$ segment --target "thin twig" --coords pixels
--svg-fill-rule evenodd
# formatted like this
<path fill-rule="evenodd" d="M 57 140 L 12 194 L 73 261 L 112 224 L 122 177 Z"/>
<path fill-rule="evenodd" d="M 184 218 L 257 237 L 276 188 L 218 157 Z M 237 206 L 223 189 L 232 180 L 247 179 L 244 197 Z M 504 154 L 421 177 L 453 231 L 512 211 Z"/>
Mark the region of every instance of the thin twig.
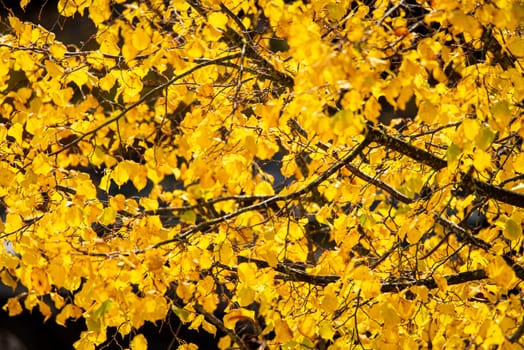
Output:
<path fill-rule="evenodd" d="M 143 103 L 152 95 L 181 79 L 204 67 L 220 62 L 241 57 L 239 53 L 221 57 L 201 63 L 195 66 L 183 73 L 174 77 L 168 81 L 155 87 L 144 94 L 141 98 L 124 109 L 118 114 L 91 130 L 79 136 L 68 144 L 56 151 L 50 153 L 49 156 L 55 156 L 74 146 L 87 137 L 94 134 L 105 127 L 117 121 L 127 114 L 127 113 Z"/>

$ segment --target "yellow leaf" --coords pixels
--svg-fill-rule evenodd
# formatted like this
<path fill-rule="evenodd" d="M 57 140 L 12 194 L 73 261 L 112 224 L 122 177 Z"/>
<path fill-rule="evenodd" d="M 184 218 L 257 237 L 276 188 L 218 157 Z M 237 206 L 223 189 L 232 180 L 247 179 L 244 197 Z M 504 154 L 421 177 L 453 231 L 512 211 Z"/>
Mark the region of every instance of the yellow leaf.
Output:
<path fill-rule="evenodd" d="M 51 301 L 53 301 L 55 308 L 59 310 L 64 306 L 65 302 L 65 300 L 60 294 L 56 293 L 51 293 L 50 298 L 51 296 Z"/>
<path fill-rule="evenodd" d="M 475 17 L 466 14 L 461 10 L 455 10 L 449 15 L 448 19 L 452 25 L 451 28 L 454 32 L 463 34 L 467 33 L 476 38 L 480 38 L 482 33 L 482 29 L 479 23 Z"/>
<path fill-rule="evenodd" d="M 335 2 L 332 2 L 327 5 L 327 9 L 328 17 L 330 20 L 338 22 L 339 21 L 343 18 L 346 12 L 346 7 L 341 4 L 339 4 Z"/>
<path fill-rule="evenodd" d="M 21 314 L 23 310 L 21 305 L 17 297 L 11 297 L 3 307 L 4 310 L 8 311 L 9 316 L 15 316 Z"/>
<path fill-rule="evenodd" d="M 46 71 L 50 76 L 59 78 L 63 73 L 63 68 L 56 63 L 52 61 L 48 60 L 46 60 L 44 64 L 45 64 Z"/>
<path fill-rule="evenodd" d="M 231 345 L 231 338 L 228 336 L 224 336 L 219 339 L 218 344 L 217 344 L 219 349 L 222 350 L 230 349 Z"/>
<path fill-rule="evenodd" d="M 119 186 L 121 186 L 126 183 L 129 179 L 129 175 L 122 167 L 118 167 L 118 165 L 117 165 L 110 174 L 106 174 L 100 183 L 99 187 L 104 190 L 108 190 L 110 185 L 111 184 L 109 180 L 111 179 Z"/>
<path fill-rule="evenodd" d="M 486 332 L 486 336 L 484 339 L 483 344 L 490 347 L 490 348 L 494 348 L 503 343 L 507 340 L 502 329 L 501 328 L 500 324 L 491 320 L 486 320 L 486 322 L 489 322 L 489 326 L 487 328 Z"/>
<path fill-rule="evenodd" d="M 284 343 L 294 339 L 292 330 L 291 330 L 289 326 L 285 320 L 284 320 L 279 319 L 275 320 L 275 331 L 276 335 L 274 340 L 277 342 Z"/>
<path fill-rule="evenodd" d="M 518 37 L 514 38 L 508 42 L 508 47 L 512 54 L 519 57 L 524 57 L 524 38 Z"/>
<path fill-rule="evenodd" d="M 252 284 L 255 280 L 257 271 L 257 267 L 255 263 L 240 263 L 237 268 L 238 275 L 240 282 L 246 283 L 248 285 Z"/>
<path fill-rule="evenodd" d="M 322 321 L 319 326 L 319 334 L 323 339 L 327 340 L 331 340 L 335 334 L 336 332 L 331 323 L 327 321 Z"/>
<path fill-rule="evenodd" d="M 438 113 L 439 113 L 438 107 L 427 101 L 423 101 L 420 103 L 419 110 L 417 116 L 424 122 L 430 124 L 432 124 L 437 118 Z"/>
<path fill-rule="evenodd" d="M 337 310 L 339 303 L 338 299 L 335 293 L 334 292 L 332 287 L 328 286 L 329 287 L 325 288 L 323 297 L 320 300 L 320 305 L 322 309 L 328 313 L 332 313 L 336 310 Z"/>
<path fill-rule="evenodd" d="M 444 291 L 448 290 L 447 289 L 448 284 L 446 279 L 441 275 L 437 273 L 436 272 L 433 276 L 435 282 L 440 290 Z"/>
<path fill-rule="evenodd" d="M 149 271 L 155 272 L 161 271 L 164 266 L 165 262 L 165 260 L 163 256 L 156 250 L 151 249 L 146 251 L 145 258 L 145 262 L 147 267 Z"/>
<path fill-rule="evenodd" d="M 274 191 L 272 187 L 268 182 L 264 181 L 260 182 L 255 186 L 254 194 L 257 195 L 273 195 L 274 193 Z"/>
<path fill-rule="evenodd" d="M 44 322 L 45 322 L 52 316 L 52 312 L 50 307 L 47 303 L 43 301 L 39 301 L 38 304 L 39 309 L 40 313 L 44 316 Z"/>
<path fill-rule="evenodd" d="M 18 123 L 14 123 L 9 129 L 7 133 L 7 135 L 13 137 L 17 143 L 21 144 L 23 139 L 22 137 L 24 129 L 22 125 Z"/>
<path fill-rule="evenodd" d="M 62 59 L 67 51 L 67 50 L 66 46 L 61 43 L 57 42 L 56 42 L 52 44 L 50 48 L 50 52 L 53 56 L 54 58 L 58 59 Z"/>
<path fill-rule="evenodd" d="M 133 47 L 137 49 L 138 51 L 142 51 L 146 49 L 150 46 L 151 40 L 149 36 L 144 29 L 140 29 L 135 30 L 132 35 L 132 43 Z"/>
<path fill-rule="evenodd" d="M 32 0 L 21 0 L 20 3 L 20 7 L 23 9 L 21 10 L 25 10 L 25 9 L 30 2 Z"/>
<path fill-rule="evenodd" d="M 514 170 L 520 173 L 524 173 L 524 153 L 520 153 L 515 156 L 514 156 L 512 164 Z"/>
<path fill-rule="evenodd" d="M 366 119 L 371 121 L 373 122 L 377 122 L 381 112 L 381 106 L 378 102 L 376 98 L 372 96 L 367 100 L 365 104 L 364 111 Z"/>
<path fill-rule="evenodd" d="M 99 218 L 99 222 L 103 225 L 109 225 L 115 222 L 116 218 L 117 212 L 114 208 L 110 207 L 105 207 L 102 214 Z"/>
<path fill-rule="evenodd" d="M 75 350 L 95 350 L 95 346 L 94 343 L 85 336 L 86 337 L 83 337 L 79 340 L 74 343 L 73 345 Z"/>
<path fill-rule="evenodd" d="M 236 294 L 237 298 L 237 302 L 241 307 L 248 306 L 254 302 L 255 301 L 256 293 L 254 289 L 248 286 L 244 285 L 240 287 L 239 287 Z"/>
<path fill-rule="evenodd" d="M 365 126 L 363 118 L 361 114 L 354 114 L 347 110 L 343 110 L 336 113 L 331 119 L 332 127 L 334 131 L 339 133 L 345 136 L 355 136 L 361 133 Z"/>
<path fill-rule="evenodd" d="M 148 348 L 148 344 L 147 340 L 143 334 L 138 334 L 134 336 L 130 343 L 130 346 L 131 350 L 147 350 Z"/>
<path fill-rule="evenodd" d="M 387 321 L 390 326 L 396 325 L 400 322 L 400 318 L 394 307 L 391 303 L 387 302 L 388 303 L 383 303 L 381 306 L 381 313 L 382 315 L 384 320 Z"/>
<path fill-rule="evenodd" d="M 224 326 L 229 329 L 234 329 L 237 321 L 247 319 L 254 319 L 255 315 L 254 311 L 243 308 L 238 308 L 230 311 L 225 315 L 223 319 L 224 323 Z"/>
<path fill-rule="evenodd" d="M 207 332 L 213 335 L 216 335 L 217 327 L 212 324 L 208 322 L 204 319 L 202 322 L 201 327 Z"/>
<path fill-rule="evenodd" d="M 302 318 L 302 322 L 299 323 L 298 327 L 298 331 L 303 335 L 308 338 L 312 339 L 315 335 L 317 331 L 317 320 L 311 316 L 310 315 L 306 315 L 306 316 Z"/>
<path fill-rule="evenodd" d="M 67 274 L 63 264 L 57 263 L 58 262 L 54 262 L 48 266 L 47 269 L 51 283 L 58 287 L 61 287 L 65 285 L 66 278 Z"/>
<path fill-rule="evenodd" d="M 40 268 L 33 268 L 31 271 L 31 288 L 35 291 L 40 295 L 48 294 L 51 290 L 51 288 L 46 271 Z"/>
<path fill-rule="evenodd" d="M 126 206 L 126 200 L 125 196 L 121 194 L 117 194 L 116 196 L 109 198 L 109 205 L 114 208 L 118 211 L 123 210 L 125 210 Z"/>
<path fill-rule="evenodd" d="M 58 5 L 58 10 L 61 16 L 69 17 L 75 14 L 76 12 L 81 10 L 76 3 L 76 1 L 64 0 L 59 0 Z"/>
<path fill-rule="evenodd" d="M 12 288 L 14 290 L 18 287 L 18 283 L 14 280 L 13 276 L 6 270 L 8 269 L 3 269 L 0 273 L 0 278 L 3 284 L 7 286 Z M 3 262 L 3 259 L 1 259 L 0 262 Z M 11 267 L 7 266 L 5 266 L 9 268 Z"/>
<path fill-rule="evenodd" d="M 231 264 L 236 257 L 234 254 L 233 248 L 231 243 L 229 240 L 225 240 L 224 242 L 220 244 L 218 248 L 218 253 L 217 251 L 219 261 L 225 264 Z"/>
<path fill-rule="evenodd" d="M 515 273 L 511 267 L 507 264 L 501 256 L 495 256 L 489 263 L 487 266 L 487 272 L 488 276 L 492 279 L 501 287 L 506 289 L 510 289 L 519 281 L 516 277 Z"/>
<path fill-rule="evenodd" d="M 67 106 L 69 102 L 73 95 L 73 89 L 71 88 L 66 88 L 66 89 L 50 91 L 50 94 L 54 103 L 58 105 L 59 107 L 63 107 Z"/>
<path fill-rule="evenodd" d="M 479 122 L 475 119 L 467 118 L 463 120 L 462 127 L 465 136 L 468 140 L 473 141 L 476 137 L 479 132 L 480 128 Z"/>
<path fill-rule="evenodd" d="M 73 304 L 68 304 L 64 306 L 64 307 L 56 317 L 56 323 L 65 326 L 68 319 L 71 318 L 75 320 L 81 317 L 83 313 L 82 309 L 77 306 Z"/>
<path fill-rule="evenodd" d="M 401 298 L 398 299 L 396 309 L 400 317 L 406 320 L 407 319 L 411 319 L 415 310 L 414 304 L 411 301 L 401 297 Z"/>
<path fill-rule="evenodd" d="M 136 96 L 141 92 L 143 87 L 143 83 L 139 76 L 135 72 L 131 71 L 121 70 L 123 71 L 112 71 L 112 74 L 115 74 L 117 79 L 120 81 L 120 86 L 123 92 L 128 96 L 132 97 Z"/>
<path fill-rule="evenodd" d="M 176 292 L 178 297 L 180 297 L 184 302 L 188 302 L 191 299 L 196 288 L 194 284 L 190 283 L 191 282 L 180 281 L 177 285 Z"/>
<path fill-rule="evenodd" d="M 50 174 L 52 167 L 50 164 L 50 159 L 45 155 L 41 153 L 40 152 L 33 160 L 32 169 L 33 167 L 33 172 L 38 175 L 46 175 L 46 176 Z"/>
<path fill-rule="evenodd" d="M 215 94 L 214 88 L 212 83 L 207 83 L 200 86 L 199 86 L 197 90 L 198 96 L 206 97 L 208 98 L 212 98 Z"/>
<path fill-rule="evenodd" d="M 27 295 L 24 301 L 24 305 L 26 309 L 32 311 L 37 305 L 39 301 L 39 297 L 34 293 L 31 293 Z"/>
<path fill-rule="evenodd" d="M 208 22 L 213 26 L 219 29 L 225 29 L 228 21 L 228 17 L 224 14 L 221 12 L 212 12 L 208 17 Z"/>
<path fill-rule="evenodd" d="M 89 9 L 89 16 L 92 20 L 95 25 L 97 25 L 110 18 L 111 14 L 110 1 L 106 0 L 93 0 L 93 2 Z"/>
<path fill-rule="evenodd" d="M 75 70 L 68 75 L 67 77 L 68 81 L 72 81 L 73 82 L 80 88 L 84 85 L 89 81 L 89 74 L 86 70 L 83 69 L 79 70 Z"/>
<path fill-rule="evenodd" d="M 362 104 L 362 97 L 360 93 L 356 89 L 352 89 L 345 93 L 343 98 L 341 102 L 343 108 L 348 110 L 354 112 L 360 109 Z"/>
<path fill-rule="evenodd" d="M 145 197 L 143 197 L 139 199 L 140 206 L 141 205 L 145 210 L 149 210 L 153 211 L 157 209 L 158 209 L 159 205 L 158 200 Z"/>
<path fill-rule="evenodd" d="M 218 302 L 219 304 L 218 297 L 214 294 L 207 294 L 209 295 L 204 295 L 199 298 L 198 300 L 202 306 L 203 309 L 207 312 L 211 314 L 217 309 Z"/>
<path fill-rule="evenodd" d="M 351 275 L 354 280 L 356 285 L 359 286 L 366 298 L 367 297 L 374 297 L 380 294 L 380 290 L 381 286 L 379 280 L 373 275 L 372 271 L 368 267 L 364 265 L 360 265 L 353 270 Z"/>
<path fill-rule="evenodd" d="M 98 83 L 100 88 L 106 91 L 110 91 L 114 85 L 116 81 L 116 78 L 111 74 L 106 74 L 103 78 L 99 79 Z"/>
<path fill-rule="evenodd" d="M 197 58 L 202 57 L 202 56 L 205 52 L 205 46 L 199 41 L 192 41 L 187 51 L 188 56 L 192 58 Z"/>
<path fill-rule="evenodd" d="M 482 172 L 483 170 L 491 168 L 491 155 L 488 153 L 482 150 L 478 150 L 474 153 L 473 158 L 474 162 L 473 164 L 475 168 L 477 171 Z"/>
<path fill-rule="evenodd" d="M 85 319 L 88 332 L 92 332 L 92 334 L 95 338 L 98 334 L 104 333 L 99 331 L 101 331 L 103 326 L 103 322 L 102 318 L 104 313 L 99 311 L 103 306 L 102 304 L 102 306 L 84 316 Z"/>

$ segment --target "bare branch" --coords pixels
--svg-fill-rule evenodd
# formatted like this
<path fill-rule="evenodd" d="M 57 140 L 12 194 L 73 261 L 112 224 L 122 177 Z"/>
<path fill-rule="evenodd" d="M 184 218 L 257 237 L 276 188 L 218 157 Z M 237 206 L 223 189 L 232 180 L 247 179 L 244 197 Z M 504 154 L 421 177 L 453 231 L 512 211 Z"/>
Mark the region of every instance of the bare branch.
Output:
<path fill-rule="evenodd" d="M 341 276 L 333 275 L 310 275 L 305 272 L 305 268 L 300 266 L 289 263 L 278 263 L 275 270 L 287 276 L 281 279 L 308 283 L 314 285 L 325 286 L 339 280 Z M 434 289 L 438 287 L 433 277 L 423 279 L 395 282 L 383 282 L 381 285 L 381 292 L 385 293 L 390 292 L 399 292 L 413 286 L 425 286 L 430 289 Z M 476 280 L 480 280 L 488 278 L 487 274 L 485 270 L 480 269 L 444 276 L 449 286 Z M 265 268 L 270 266 L 268 263 L 262 260 L 238 256 L 238 262 L 253 262 L 260 268 Z"/>
<path fill-rule="evenodd" d="M 109 125 L 116 122 L 132 110 L 146 101 L 149 97 L 171 85 L 177 81 L 204 67 L 220 62 L 238 58 L 241 57 L 239 53 L 217 58 L 216 59 L 203 62 L 174 77 L 168 81 L 153 88 L 146 93 L 137 101 L 131 104 L 120 112 L 120 113 L 104 122 L 88 132 L 82 134 L 69 143 L 58 150 L 50 153 L 49 156 L 54 156 L 59 154 L 77 144 L 88 136 L 96 134 L 100 130 Z"/>
<path fill-rule="evenodd" d="M 370 125 L 368 129 L 368 134 L 371 141 L 407 156 L 421 163 L 429 166 L 435 170 L 439 170 L 447 167 L 447 162 L 431 153 L 416 147 L 396 137 L 387 134 L 383 131 Z M 506 190 L 502 188 L 479 180 L 474 178 L 468 174 L 463 174 L 462 181 L 465 187 L 471 192 L 477 191 L 488 197 L 520 208 L 524 208 L 524 195 L 516 192 Z"/>

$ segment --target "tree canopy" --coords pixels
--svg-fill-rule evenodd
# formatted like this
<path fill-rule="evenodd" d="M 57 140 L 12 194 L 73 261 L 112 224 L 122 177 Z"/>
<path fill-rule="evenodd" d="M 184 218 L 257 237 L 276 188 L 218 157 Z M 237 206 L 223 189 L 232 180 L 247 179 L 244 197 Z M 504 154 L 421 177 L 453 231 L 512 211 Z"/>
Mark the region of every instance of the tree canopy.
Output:
<path fill-rule="evenodd" d="M 28 291 L 7 301 L 9 315 L 35 309 L 60 324 L 83 317 L 87 326 L 74 348 L 86 350 L 106 342 L 109 326 L 130 337 L 132 350 L 147 349 L 147 339 L 136 331 L 147 321 L 161 322 L 173 313 L 190 327 L 218 335 L 219 348 L 370 349 L 470 347 L 510 349 L 524 346 L 524 314 L 520 284 L 524 277 L 523 243 L 524 195 L 524 74 L 524 2 L 503 0 L 405 0 L 379 1 L 185 0 L 159 1 L 59 0 L 58 11 L 65 18 L 86 13 L 97 31 L 86 43 L 76 45 L 60 43 L 51 31 L 11 15 L 1 20 L 7 27 L 0 39 L 0 191 L 2 214 L 1 281 L 8 286 L 25 286 Z M 195 345 L 180 343 L 180 349 L 195 349 Z M 239 327 L 248 319 L 249 333 Z"/>

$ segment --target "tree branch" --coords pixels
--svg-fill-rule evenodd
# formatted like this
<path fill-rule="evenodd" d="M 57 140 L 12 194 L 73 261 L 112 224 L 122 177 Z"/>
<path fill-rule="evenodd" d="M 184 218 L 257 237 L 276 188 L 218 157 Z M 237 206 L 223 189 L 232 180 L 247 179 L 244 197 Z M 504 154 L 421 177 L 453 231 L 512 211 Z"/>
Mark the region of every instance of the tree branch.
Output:
<path fill-rule="evenodd" d="M 295 264 L 282 262 L 277 264 L 275 270 L 287 276 L 280 278 L 287 280 L 298 282 L 304 282 L 314 285 L 325 286 L 339 280 L 341 276 L 335 275 L 310 275 L 305 272 L 305 268 Z M 438 287 L 437 283 L 435 282 L 434 278 L 430 277 L 425 279 L 397 282 L 383 282 L 381 285 L 381 293 L 394 292 L 399 292 L 412 286 L 425 286 L 429 289 L 434 289 Z M 467 271 L 444 276 L 449 286 L 488 278 L 487 274 L 485 270 L 480 269 L 478 270 Z M 267 262 L 259 259 L 255 259 L 242 256 L 238 256 L 238 262 L 252 262 L 256 264 L 258 268 L 266 268 L 271 266 Z"/>
<path fill-rule="evenodd" d="M 368 134 L 371 141 L 402 154 L 421 163 L 429 166 L 435 170 L 440 170 L 447 167 L 447 162 L 429 152 L 414 146 L 396 137 L 387 134 L 383 131 L 368 124 Z M 524 195 L 516 192 L 506 190 L 500 187 L 475 179 L 470 174 L 463 174 L 462 181 L 469 191 L 474 192 L 476 191 L 488 197 L 520 208 L 524 208 Z"/>
<path fill-rule="evenodd" d="M 435 170 L 439 170 L 447 167 L 447 162 L 427 151 L 418 148 L 396 137 L 387 134 L 383 131 L 372 126 L 368 126 L 368 133 L 372 142 L 375 142 L 380 145 L 393 150 L 409 157 L 419 162 L 429 166 Z"/>
<path fill-rule="evenodd" d="M 238 58 L 241 56 L 240 53 L 230 55 L 221 57 L 207 61 L 201 63 L 174 77 L 168 81 L 153 88 L 147 92 L 137 101 L 131 104 L 120 112 L 120 113 L 104 122 L 93 129 L 80 135 L 68 144 L 57 150 L 48 154 L 50 156 L 54 156 L 59 154 L 77 144 L 88 136 L 93 135 L 105 127 L 117 121 L 127 114 L 131 110 L 145 102 L 147 98 L 171 85 L 177 81 L 204 67 L 220 62 Z"/>
<path fill-rule="evenodd" d="M 170 239 L 159 242 L 149 248 L 157 248 L 171 243 L 183 241 L 192 234 L 199 231 L 204 231 L 212 226 L 231 219 L 247 212 L 259 210 L 267 208 L 276 202 L 295 199 L 310 191 L 317 186 L 354 159 L 370 142 L 367 137 L 343 158 L 337 162 L 310 183 L 301 189 L 289 194 L 272 196 L 260 202 L 240 208 L 233 212 L 201 223 L 193 226 L 181 232 L 176 236 Z M 142 249 L 134 251 L 135 254 L 142 253 L 146 250 Z"/>
<path fill-rule="evenodd" d="M 381 287 L 381 292 L 399 292 L 410 287 L 415 286 L 425 286 L 429 289 L 434 289 L 438 287 L 436 281 L 431 276 L 430 278 L 418 280 L 402 282 L 397 282 L 383 283 Z M 487 274 L 485 270 L 480 269 L 476 270 L 462 272 L 455 274 L 443 276 L 446 280 L 448 285 L 452 285 L 464 283 L 472 281 L 486 279 L 488 278 Z"/>
<path fill-rule="evenodd" d="M 524 334 L 524 316 L 521 322 L 521 323 L 515 332 L 508 337 L 508 340 L 512 343 L 514 343 L 518 341 Z"/>

